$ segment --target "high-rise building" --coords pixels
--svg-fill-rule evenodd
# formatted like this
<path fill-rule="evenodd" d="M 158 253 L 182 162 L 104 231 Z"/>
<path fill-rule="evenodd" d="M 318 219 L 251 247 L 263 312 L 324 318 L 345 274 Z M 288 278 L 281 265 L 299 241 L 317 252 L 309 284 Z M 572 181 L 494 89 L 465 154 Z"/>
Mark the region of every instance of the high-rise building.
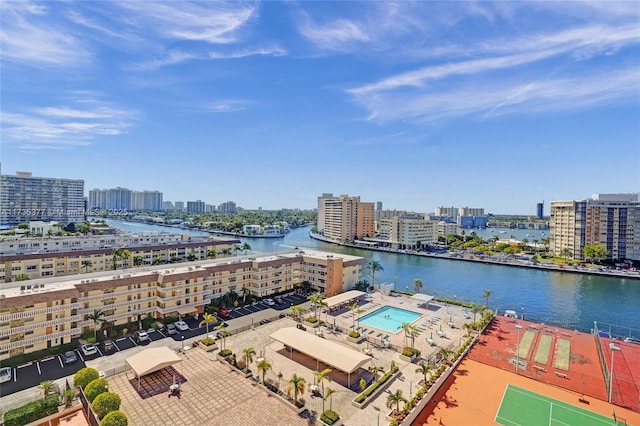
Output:
<path fill-rule="evenodd" d="M 131 206 L 132 210 L 141 211 L 162 211 L 162 193 L 158 191 L 151 191 L 145 190 L 143 191 L 132 191 L 132 199 Z"/>
<path fill-rule="evenodd" d="M 195 200 L 197 201 L 188 201 L 187 204 L 187 212 L 194 213 L 204 213 L 205 211 L 205 202 L 200 200 Z"/>
<path fill-rule="evenodd" d="M 175 210 L 183 211 L 185 208 L 184 202 L 180 201 L 177 201 L 173 204 L 175 204 Z"/>
<path fill-rule="evenodd" d="M 458 216 L 483 216 L 485 215 L 484 210 L 483 208 L 478 208 L 460 207 L 458 211 Z"/>
<path fill-rule="evenodd" d="M 173 202 L 169 201 L 163 201 L 162 206 L 162 210 L 172 210 L 174 209 L 174 205 Z"/>
<path fill-rule="evenodd" d="M 338 197 L 334 197 L 329 194 L 323 194 L 318 200 L 318 211 L 319 211 L 317 228 L 319 233 L 332 240 L 341 241 L 356 240 L 364 237 L 373 237 L 375 233 L 374 207 L 374 203 L 370 202 L 361 202 L 359 196 L 350 197 L 347 195 L 342 195 Z"/>
<path fill-rule="evenodd" d="M 226 213 L 236 213 L 237 211 L 237 207 L 235 202 L 231 201 L 226 201 L 228 202 L 221 203 L 218 207 L 218 211 Z"/>
<path fill-rule="evenodd" d="M 405 249 L 421 249 L 428 245 L 437 243 L 438 239 L 438 229 L 439 221 L 429 220 L 420 217 L 412 216 L 397 216 L 379 220 L 378 226 L 380 239 L 387 240 L 389 244 L 392 248 Z"/>
<path fill-rule="evenodd" d="M 84 188 L 84 180 L 53 178 L 33 177 L 31 172 L 17 172 L 16 175 L 0 175 L 0 225 L 14 227 L 21 223 L 36 221 L 55 221 L 67 224 L 72 222 L 79 223 L 83 221 L 85 217 Z"/>
<path fill-rule="evenodd" d="M 550 252 L 556 256 L 566 256 L 581 260 L 585 259 L 583 251 L 586 245 L 602 245 L 608 251 L 608 259 L 640 261 L 640 200 L 638 192 L 633 194 L 596 194 L 590 199 L 562 201 L 552 201 L 550 213 Z"/>
<path fill-rule="evenodd" d="M 376 204 L 376 211 L 378 211 L 382 210 L 383 206 L 383 205 L 382 201 L 377 201 Z"/>
<path fill-rule="evenodd" d="M 439 206 L 441 207 L 436 207 L 435 212 L 435 216 L 442 217 L 451 217 L 456 218 L 459 214 L 458 208 L 451 206 L 453 207 L 449 207 Z"/>
<path fill-rule="evenodd" d="M 543 219 L 544 215 L 544 202 L 540 203 L 537 203 L 536 215 L 538 219 Z"/>

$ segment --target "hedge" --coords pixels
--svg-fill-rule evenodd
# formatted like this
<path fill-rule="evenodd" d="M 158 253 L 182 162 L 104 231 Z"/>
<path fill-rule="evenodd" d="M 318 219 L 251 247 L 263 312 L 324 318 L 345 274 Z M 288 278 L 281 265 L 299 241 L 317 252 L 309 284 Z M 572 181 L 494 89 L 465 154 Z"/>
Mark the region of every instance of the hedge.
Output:
<path fill-rule="evenodd" d="M 106 392 L 97 396 L 93 402 L 92 407 L 97 416 L 101 419 L 105 417 L 108 413 L 119 410 L 121 402 L 121 398 L 118 394 L 111 392 Z"/>
<path fill-rule="evenodd" d="M 4 426 L 19 426 L 27 424 L 56 413 L 58 412 L 58 407 L 60 400 L 58 394 L 52 394 L 43 399 L 32 402 L 21 407 L 6 412 L 4 416 Z"/>
<path fill-rule="evenodd" d="M 128 418 L 123 412 L 119 411 L 112 411 L 105 416 L 100 423 L 100 426 L 128 426 Z"/>
<path fill-rule="evenodd" d="M 107 379 L 99 378 L 92 381 L 85 387 L 84 392 L 89 402 L 93 402 L 97 396 L 103 393 L 108 391 L 108 384 Z"/>
<path fill-rule="evenodd" d="M 329 425 L 331 425 L 338 421 L 340 417 L 339 416 L 337 412 L 331 410 L 327 410 L 322 413 L 320 420 Z"/>
<path fill-rule="evenodd" d="M 391 370 L 384 374 L 379 380 L 374 383 L 369 387 L 362 393 L 355 398 L 355 402 L 360 403 L 362 402 L 376 390 L 380 386 L 386 382 L 391 376 L 393 374 L 399 370 L 399 367 L 395 366 Z"/>
<path fill-rule="evenodd" d="M 86 367 L 79 370 L 74 376 L 74 380 L 73 382 L 74 386 L 80 388 L 84 390 L 88 384 L 94 380 L 99 378 L 99 373 L 97 369 L 89 367 Z"/>

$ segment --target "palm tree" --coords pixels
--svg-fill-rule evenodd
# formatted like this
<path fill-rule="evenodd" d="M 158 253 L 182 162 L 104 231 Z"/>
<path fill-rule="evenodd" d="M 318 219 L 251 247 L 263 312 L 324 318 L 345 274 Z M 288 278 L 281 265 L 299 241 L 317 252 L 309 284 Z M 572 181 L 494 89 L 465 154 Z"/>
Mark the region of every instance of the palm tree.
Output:
<path fill-rule="evenodd" d="M 413 325 L 410 323 L 403 323 L 401 327 L 405 335 L 405 345 L 407 345 L 408 338 L 409 340 L 410 338 L 412 342 L 411 347 L 412 349 L 415 341 L 415 336 L 417 332 L 417 327 Z"/>
<path fill-rule="evenodd" d="M 308 297 L 308 301 L 309 300 L 315 305 L 315 309 L 316 311 L 315 316 L 319 318 L 320 316 L 320 311 L 322 307 L 328 307 L 328 305 L 325 301 L 325 300 L 324 296 L 320 293 L 315 293 L 309 296 Z"/>
<path fill-rule="evenodd" d="M 417 278 L 413 280 L 414 291 L 415 293 L 419 293 L 421 288 L 423 288 L 423 282 L 419 279 Z"/>
<path fill-rule="evenodd" d="M 329 375 L 330 374 L 332 370 L 328 368 L 327 368 L 322 371 L 315 371 L 314 374 L 317 383 L 321 385 L 322 387 L 322 392 L 323 398 L 324 396 L 324 379 L 331 383 L 331 379 Z M 324 405 L 324 397 L 323 399 L 323 406 L 322 411 L 324 412 L 325 410 Z"/>
<path fill-rule="evenodd" d="M 253 347 L 249 347 L 243 350 L 243 360 L 245 364 L 245 368 L 249 369 L 249 365 L 253 362 L 253 356 L 257 354 L 256 353 Z"/>
<path fill-rule="evenodd" d="M 476 315 L 481 309 L 481 305 L 477 304 L 473 303 L 475 304 L 472 304 L 470 309 L 474 316 L 474 325 L 476 322 Z"/>
<path fill-rule="evenodd" d="M 98 340 L 97 339 L 97 332 L 98 328 L 97 325 L 105 320 L 103 318 L 105 315 L 104 311 L 103 311 L 99 309 L 95 309 L 93 313 L 88 315 L 86 317 L 94 322 L 94 339 Z"/>
<path fill-rule="evenodd" d="M 572 255 L 572 251 L 568 248 L 563 248 L 562 251 L 562 255 L 564 256 L 564 260 L 566 264 L 567 262 L 567 257 Z"/>
<path fill-rule="evenodd" d="M 206 334 L 208 338 L 209 332 L 209 324 L 211 324 L 217 322 L 217 319 L 213 314 L 207 313 L 203 315 L 203 318 L 199 325 L 200 328 L 203 324 L 206 325 Z"/>
<path fill-rule="evenodd" d="M 133 265 L 135 266 L 139 266 L 143 264 L 144 262 L 144 257 L 139 255 L 133 257 Z"/>
<path fill-rule="evenodd" d="M 116 270 L 117 268 L 117 260 L 121 258 L 123 251 L 123 249 L 121 248 L 114 248 L 112 254 L 112 264 L 113 270 Z"/>
<path fill-rule="evenodd" d="M 232 249 L 229 247 L 222 249 L 219 253 L 226 257 L 227 256 L 231 256 L 232 254 Z"/>
<path fill-rule="evenodd" d="M 299 305 L 296 305 L 291 307 L 291 311 L 292 315 L 297 322 L 305 311 L 305 308 Z"/>
<path fill-rule="evenodd" d="M 49 395 L 49 394 L 54 393 L 57 389 L 56 383 L 50 380 L 48 380 L 40 383 L 38 387 L 42 389 L 44 394 L 44 395 L 45 400 Z"/>
<path fill-rule="evenodd" d="M 250 291 L 249 288 L 245 287 L 243 287 L 240 292 L 242 295 L 243 304 L 247 303 L 246 302 L 246 299 L 247 295 L 250 295 Z"/>
<path fill-rule="evenodd" d="M 232 332 L 231 332 L 227 330 L 222 330 L 219 334 L 219 338 L 220 336 L 223 340 L 222 349 L 223 351 L 226 347 L 226 337 L 228 337 L 232 335 Z M 222 324 L 221 325 L 222 327 Z"/>
<path fill-rule="evenodd" d="M 251 246 L 246 242 L 245 241 L 241 247 L 241 251 L 242 249 L 245 255 L 247 253 L 245 252 L 252 250 Z"/>
<path fill-rule="evenodd" d="M 358 316 L 365 311 L 364 309 L 360 308 L 359 309 L 358 303 L 356 300 L 353 305 L 349 306 L 350 311 L 354 312 L 353 313 L 352 318 L 352 330 L 356 331 L 355 330 L 355 325 L 356 317 L 358 317 L 358 321 L 359 323 L 359 318 Z"/>
<path fill-rule="evenodd" d="M 378 377 L 378 373 L 384 371 L 384 369 L 382 366 L 378 366 L 372 365 L 368 368 L 368 371 L 374 375 L 374 381 L 377 381 Z"/>
<path fill-rule="evenodd" d="M 407 400 L 403 397 L 402 390 L 398 389 L 395 393 L 389 393 L 387 397 L 386 407 L 391 408 L 395 405 L 396 406 L 395 411 L 396 413 L 400 413 L 399 406 L 400 406 L 400 402 L 407 403 Z"/>
<path fill-rule="evenodd" d="M 259 372 L 262 372 L 262 383 L 265 384 L 265 378 L 266 372 L 272 368 L 272 365 L 270 361 L 269 361 L 265 358 L 261 358 L 257 361 L 256 365 Z"/>
<path fill-rule="evenodd" d="M 334 411 L 332 409 L 332 395 L 337 392 L 337 391 L 331 388 L 327 388 L 326 391 L 326 393 L 323 392 L 323 401 L 329 398 L 330 400 L 330 411 Z M 323 406 L 323 412 L 324 410 L 324 404 Z"/>
<path fill-rule="evenodd" d="M 486 298 L 486 303 L 487 309 L 489 306 L 489 297 L 492 293 L 492 290 L 488 289 L 484 289 L 483 292 L 483 297 Z"/>
<path fill-rule="evenodd" d="M 306 380 L 302 377 L 298 376 L 294 373 L 289 382 L 289 387 L 287 392 L 290 397 L 291 391 L 295 392 L 294 393 L 294 403 L 297 407 L 298 403 L 298 394 L 303 395 L 305 390 L 305 386 Z"/>
<path fill-rule="evenodd" d="M 384 271 L 384 269 L 380 262 L 375 260 L 371 260 L 367 265 L 367 267 L 370 271 L 372 276 L 372 286 L 376 285 L 375 284 L 375 273 L 378 272 Z"/>
<path fill-rule="evenodd" d="M 465 336 L 468 336 L 470 333 L 472 329 L 471 325 L 468 323 L 464 323 L 462 326 L 462 328 L 465 332 Z"/>
<path fill-rule="evenodd" d="M 277 383 L 278 392 L 280 392 L 280 384 L 282 377 L 283 379 L 283 374 L 280 370 L 277 375 L 278 382 Z"/>
<path fill-rule="evenodd" d="M 440 348 L 438 352 L 441 356 L 443 361 L 446 363 L 447 363 L 450 357 L 453 353 L 453 351 L 449 349 L 445 348 Z"/>
<path fill-rule="evenodd" d="M 214 249 L 208 249 L 206 255 L 208 258 L 211 257 L 215 258 L 216 256 L 216 250 Z"/>
<path fill-rule="evenodd" d="M 423 385 L 426 385 L 427 381 L 427 376 L 429 372 L 430 372 L 432 368 L 427 364 L 423 362 L 421 362 L 418 367 L 419 368 L 416 368 L 415 372 L 423 375 Z"/>
<path fill-rule="evenodd" d="M 82 267 L 85 268 L 85 272 L 88 273 L 89 268 L 92 267 L 92 261 L 90 260 L 83 260 L 82 263 Z"/>

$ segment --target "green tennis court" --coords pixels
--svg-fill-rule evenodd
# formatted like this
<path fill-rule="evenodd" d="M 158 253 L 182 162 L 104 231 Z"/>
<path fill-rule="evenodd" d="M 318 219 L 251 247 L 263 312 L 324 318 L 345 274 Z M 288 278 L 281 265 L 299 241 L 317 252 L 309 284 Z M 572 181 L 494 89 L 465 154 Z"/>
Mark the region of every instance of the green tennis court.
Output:
<path fill-rule="evenodd" d="M 541 425 L 558 426 L 592 426 L 615 425 L 616 423 L 613 418 L 609 418 L 551 398 L 508 384 L 495 420 L 496 423 L 506 426 L 537 426 Z"/>

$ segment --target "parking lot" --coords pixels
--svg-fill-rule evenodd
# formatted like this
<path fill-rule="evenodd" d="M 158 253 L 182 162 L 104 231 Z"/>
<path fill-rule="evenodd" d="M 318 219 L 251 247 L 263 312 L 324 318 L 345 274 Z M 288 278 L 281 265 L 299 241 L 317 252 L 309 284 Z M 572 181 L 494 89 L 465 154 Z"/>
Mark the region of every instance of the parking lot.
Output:
<path fill-rule="evenodd" d="M 72 351 L 76 356 L 76 361 L 66 364 L 64 354 L 58 355 L 12 368 L 11 380 L 0 385 L 0 396 L 4 396 L 37 386 L 44 381 L 53 380 L 72 375 L 86 366 L 85 362 L 115 353 L 121 352 L 141 345 L 145 345 L 150 342 L 137 342 L 134 335 L 113 340 L 114 350 L 110 353 L 104 354 L 102 344 L 96 345 L 97 349 L 95 353 L 86 356 L 80 348 Z M 250 305 L 229 310 L 229 317 L 223 321 L 230 321 L 250 315 L 256 314 L 257 321 L 262 317 L 272 316 L 277 311 L 283 312 L 292 306 L 307 302 L 307 296 L 292 293 L 277 299 L 281 302 L 271 306 L 264 302 L 257 302 Z M 199 327 L 201 318 L 183 318 L 190 329 L 182 331 L 178 330 L 175 334 L 169 336 L 166 330 L 146 330 L 150 341 L 156 341 L 168 338 L 172 338 L 177 343 L 206 333 L 206 326 Z M 209 325 L 209 333 L 220 323 L 221 317 L 218 322 Z M 270 311 L 271 315 L 267 315 Z"/>

